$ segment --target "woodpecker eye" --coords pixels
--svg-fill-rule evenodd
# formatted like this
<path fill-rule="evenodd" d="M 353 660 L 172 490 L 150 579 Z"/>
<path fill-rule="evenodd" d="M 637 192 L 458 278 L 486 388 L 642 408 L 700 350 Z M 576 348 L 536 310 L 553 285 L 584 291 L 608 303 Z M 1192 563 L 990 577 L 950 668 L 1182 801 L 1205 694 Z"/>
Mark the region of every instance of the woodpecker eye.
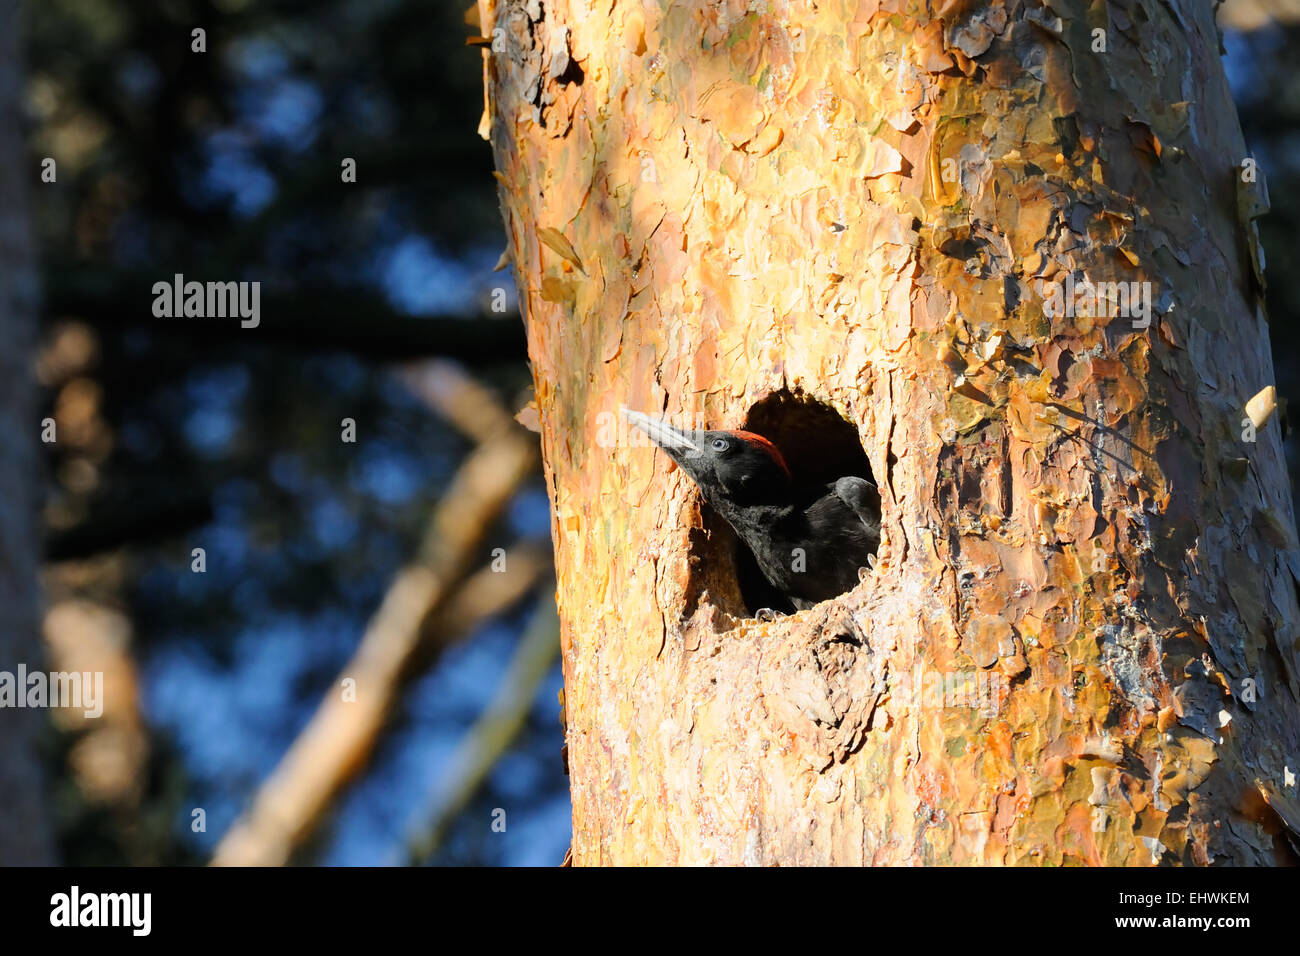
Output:
<path fill-rule="evenodd" d="M 711 445 L 712 449 L 716 452 L 723 452 L 729 447 L 729 443 L 724 438 L 716 438 L 712 440 Z"/>

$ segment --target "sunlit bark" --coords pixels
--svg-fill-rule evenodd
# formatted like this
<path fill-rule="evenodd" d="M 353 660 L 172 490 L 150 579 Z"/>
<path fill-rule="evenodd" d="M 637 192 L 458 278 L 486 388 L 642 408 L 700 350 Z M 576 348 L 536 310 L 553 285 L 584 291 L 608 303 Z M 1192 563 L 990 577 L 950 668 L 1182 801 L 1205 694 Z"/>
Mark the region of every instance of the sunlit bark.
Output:
<path fill-rule="evenodd" d="M 525 312 L 554 522 L 564 653 L 575 863 L 1269 863 L 1288 858 L 1299 826 L 1296 541 L 1277 419 L 1247 421 L 1246 402 L 1273 382 L 1252 220 L 1266 207 L 1227 92 L 1209 5 L 1122 0 L 1105 4 L 810 2 L 730 3 L 480 2 L 488 98 L 482 130 L 494 148 L 502 205 Z M 740 427 L 756 402 L 781 390 L 831 406 L 856 427 L 884 497 L 886 538 L 878 568 L 848 596 L 774 622 L 745 617 L 724 541 L 685 476 L 648 448 L 609 440 L 620 404 L 711 427 Z"/>

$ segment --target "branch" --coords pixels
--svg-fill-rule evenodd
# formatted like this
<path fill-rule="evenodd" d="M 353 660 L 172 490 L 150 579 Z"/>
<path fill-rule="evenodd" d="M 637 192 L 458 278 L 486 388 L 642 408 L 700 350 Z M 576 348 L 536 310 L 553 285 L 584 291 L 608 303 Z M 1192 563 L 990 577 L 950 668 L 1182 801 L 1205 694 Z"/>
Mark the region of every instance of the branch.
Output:
<path fill-rule="evenodd" d="M 560 626 L 554 602 L 545 595 L 525 632 L 492 701 L 468 732 L 450 762 L 441 779 L 449 782 L 435 798 L 431 821 L 411 839 L 408 849 L 412 863 L 427 861 L 441 845 L 450 826 L 465 808 L 497 762 L 508 750 L 524 726 L 539 687 L 548 674 L 560 648 Z"/>
<path fill-rule="evenodd" d="M 429 620 L 421 630 L 418 646 L 411 662 L 408 677 L 427 672 L 436 664 L 442 653 L 458 640 L 471 634 L 484 622 L 506 611 L 524 598 L 542 577 L 553 572 L 553 556 L 549 541 L 542 544 L 524 542 L 513 546 L 503 558 L 504 570 L 499 572 L 488 568 L 481 569 L 465 581 L 454 597 L 449 600 L 441 613 Z"/>
<path fill-rule="evenodd" d="M 283 865 L 294 848 L 311 832 L 333 799 L 364 764 L 401 686 L 421 652 L 421 635 L 447 602 L 454 585 L 465 575 L 471 558 L 515 492 L 537 465 L 536 444 L 520 429 L 513 429 L 470 453 L 436 511 L 420 550 L 419 558 L 400 571 L 367 628 L 358 649 L 301 734 L 256 795 L 250 808 L 221 840 L 212 863 L 219 865 Z M 344 680 L 354 681 L 355 700 L 344 699 Z"/>
<path fill-rule="evenodd" d="M 1273 24 L 1286 25 L 1300 21 L 1300 0 L 1225 0 L 1217 10 L 1217 22 L 1220 27 L 1244 31 L 1253 31 Z"/>
<path fill-rule="evenodd" d="M 143 489 L 120 501 L 97 502 L 86 519 L 65 528 L 45 530 L 45 560 L 50 561 L 78 560 L 121 547 L 174 538 L 212 520 L 212 491 L 227 475 L 209 476 L 200 486 L 177 488 L 174 484 Z M 432 409 L 469 438 L 480 443 L 515 427 L 515 422 L 490 389 L 470 377 L 459 364 L 440 358 L 405 365 L 396 375 Z"/>
<path fill-rule="evenodd" d="M 481 443 L 516 426 L 515 421 L 500 403 L 494 393 L 467 374 L 456 363 L 440 359 L 407 365 L 397 376 L 433 410 L 469 438 Z"/>

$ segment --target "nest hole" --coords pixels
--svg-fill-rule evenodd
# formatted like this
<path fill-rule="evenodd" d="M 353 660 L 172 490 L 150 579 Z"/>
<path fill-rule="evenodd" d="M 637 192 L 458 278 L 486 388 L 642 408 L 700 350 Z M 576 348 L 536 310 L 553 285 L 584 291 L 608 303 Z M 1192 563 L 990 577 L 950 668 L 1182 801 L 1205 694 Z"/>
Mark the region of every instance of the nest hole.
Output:
<path fill-rule="evenodd" d="M 843 476 L 855 476 L 875 481 L 867 454 L 861 444 L 857 428 L 832 407 L 814 399 L 783 390 L 765 397 L 752 406 L 742 427 L 767 438 L 781 451 L 791 472 L 796 495 L 810 497 Z M 753 618 L 763 608 L 786 614 L 796 610 L 790 600 L 766 580 L 753 555 L 728 524 L 701 500 L 699 504 L 701 524 L 691 532 L 690 547 L 691 582 L 686 614 L 693 614 L 703 596 L 721 611 L 735 618 Z"/>

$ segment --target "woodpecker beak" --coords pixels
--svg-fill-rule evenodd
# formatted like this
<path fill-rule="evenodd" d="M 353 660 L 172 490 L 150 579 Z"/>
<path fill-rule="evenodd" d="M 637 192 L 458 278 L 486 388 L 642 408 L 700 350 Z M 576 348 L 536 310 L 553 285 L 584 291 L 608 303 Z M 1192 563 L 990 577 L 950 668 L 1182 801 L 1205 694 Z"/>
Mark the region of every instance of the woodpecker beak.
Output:
<path fill-rule="evenodd" d="M 629 422 L 647 435 L 655 444 L 666 452 L 676 462 L 684 467 L 686 458 L 701 455 L 701 450 L 692 437 L 692 433 L 680 431 L 661 420 L 623 407 L 620 412 Z"/>

